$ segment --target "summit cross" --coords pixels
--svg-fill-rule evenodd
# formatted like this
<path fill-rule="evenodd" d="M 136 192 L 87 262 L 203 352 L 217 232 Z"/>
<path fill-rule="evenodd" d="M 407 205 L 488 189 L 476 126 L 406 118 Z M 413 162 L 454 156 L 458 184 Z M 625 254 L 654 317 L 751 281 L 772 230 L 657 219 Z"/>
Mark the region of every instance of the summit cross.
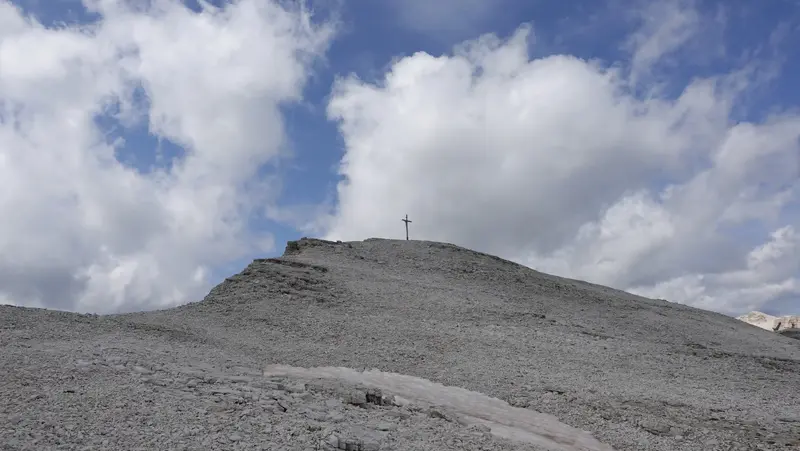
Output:
<path fill-rule="evenodd" d="M 408 219 L 408 216 L 407 213 L 404 219 L 401 219 L 401 221 L 405 222 L 406 234 L 406 240 L 409 240 L 408 229 L 408 224 L 412 222 L 412 221 Z"/>

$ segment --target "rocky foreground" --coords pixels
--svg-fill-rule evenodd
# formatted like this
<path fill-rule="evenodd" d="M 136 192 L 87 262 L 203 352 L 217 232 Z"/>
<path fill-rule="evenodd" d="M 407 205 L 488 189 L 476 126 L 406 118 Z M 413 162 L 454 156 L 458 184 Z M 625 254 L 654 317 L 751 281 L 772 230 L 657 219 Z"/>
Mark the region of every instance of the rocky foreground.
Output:
<path fill-rule="evenodd" d="M 335 243 L 307 239 L 289 243 L 282 258 L 259 260 L 213 289 L 203 301 L 168 310 L 101 317 L 0 305 L 0 450 L 146 450 L 612 450 L 800 450 L 800 342 L 726 316 L 660 300 L 645 299 L 605 287 L 543 274 L 498 258 L 442 243 L 372 239 L 361 242 Z"/>

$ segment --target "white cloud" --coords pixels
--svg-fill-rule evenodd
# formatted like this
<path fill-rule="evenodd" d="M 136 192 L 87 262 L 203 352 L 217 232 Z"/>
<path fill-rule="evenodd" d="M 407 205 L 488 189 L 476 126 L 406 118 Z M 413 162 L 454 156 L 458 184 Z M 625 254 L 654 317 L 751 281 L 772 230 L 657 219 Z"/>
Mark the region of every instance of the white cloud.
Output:
<path fill-rule="evenodd" d="M 253 243 L 271 243 L 271 237 L 252 234 L 246 223 L 255 203 L 269 197 L 269 187 L 255 182 L 256 170 L 278 155 L 284 140 L 279 105 L 299 100 L 311 62 L 326 49 L 332 29 L 313 25 L 307 11 L 288 9 L 271 0 L 243 0 L 220 10 L 209 6 L 198 15 L 177 1 L 157 0 L 144 7 L 116 0 L 85 1 L 102 16 L 99 22 L 81 27 L 49 29 L 26 17 L 8 1 L 0 1 L 0 210 L 5 218 L 0 225 L 0 298 L 19 304 L 98 312 L 164 307 L 199 298 L 208 290 L 210 266 L 246 255 Z M 120 164 L 114 143 L 107 142 L 95 118 L 112 113 L 126 126 L 145 120 L 152 133 L 182 145 L 187 152 L 167 169 L 144 172 Z M 149 102 L 141 103 L 134 94 L 138 87 L 146 92 Z"/>
<path fill-rule="evenodd" d="M 760 122 L 732 121 L 732 108 L 755 80 L 751 69 L 691 81 L 676 99 L 648 93 L 645 99 L 630 94 L 630 66 L 607 66 L 562 55 L 530 60 L 526 49 L 528 28 L 522 28 L 506 42 L 489 35 L 456 48 L 452 55 L 433 56 L 421 52 L 395 62 L 380 83 L 372 84 L 351 77 L 337 81 L 329 106 L 329 116 L 338 121 L 347 146 L 340 170 L 345 179 L 338 187 L 339 205 L 327 219 L 327 239 L 361 239 L 371 236 L 403 237 L 402 214 L 411 215 L 411 238 L 442 240 L 498 254 L 540 269 L 729 313 L 758 308 L 775 299 L 800 295 L 797 231 L 779 220 L 800 196 L 798 176 L 800 116 L 785 112 Z M 697 27 L 691 12 L 679 12 L 688 19 L 662 24 L 649 24 L 636 41 L 633 76 L 658 68 L 659 58 L 680 46 L 690 33 L 667 39 L 663 33 Z"/>
<path fill-rule="evenodd" d="M 712 274 L 698 274 L 686 275 L 663 281 L 649 287 L 639 287 L 632 290 L 645 296 L 662 298 L 690 300 L 693 305 L 703 308 L 718 310 L 733 314 L 761 309 L 769 300 L 780 300 L 783 296 L 800 294 L 800 257 L 800 234 L 790 225 L 774 231 L 767 242 L 749 252 L 746 257 L 745 268 Z"/>
<path fill-rule="evenodd" d="M 697 10 L 691 6 L 693 2 L 689 0 L 678 0 L 674 1 L 654 2 L 648 3 L 640 10 L 634 12 L 635 16 L 642 21 L 640 28 L 629 36 L 624 47 L 632 52 L 630 64 L 631 80 L 634 84 L 641 78 L 645 78 L 651 75 L 655 65 L 663 61 L 665 57 L 677 51 L 688 43 L 690 39 L 696 36 L 701 26 L 700 16 Z"/>

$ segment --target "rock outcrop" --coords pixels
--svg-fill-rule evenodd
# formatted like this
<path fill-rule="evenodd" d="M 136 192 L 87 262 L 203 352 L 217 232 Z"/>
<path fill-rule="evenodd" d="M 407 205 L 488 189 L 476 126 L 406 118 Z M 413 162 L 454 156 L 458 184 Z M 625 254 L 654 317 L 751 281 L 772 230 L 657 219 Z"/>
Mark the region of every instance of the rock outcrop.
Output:
<path fill-rule="evenodd" d="M 800 315 L 795 315 L 773 316 L 758 311 L 754 311 L 738 317 L 737 319 L 758 327 L 776 332 L 781 332 L 796 329 L 794 330 L 800 329 Z"/>

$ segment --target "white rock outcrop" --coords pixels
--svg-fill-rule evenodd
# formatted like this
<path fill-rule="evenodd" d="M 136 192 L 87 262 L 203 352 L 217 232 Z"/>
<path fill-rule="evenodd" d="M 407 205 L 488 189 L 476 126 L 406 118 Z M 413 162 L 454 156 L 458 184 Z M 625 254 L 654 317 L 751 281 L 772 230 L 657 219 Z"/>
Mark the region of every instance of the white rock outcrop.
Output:
<path fill-rule="evenodd" d="M 738 317 L 737 319 L 761 328 L 778 332 L 788 329 L 796 329 L 800 328 L 800 315 L 786 315 L 777 317 L 760 312 L 754 311 Z"/>

